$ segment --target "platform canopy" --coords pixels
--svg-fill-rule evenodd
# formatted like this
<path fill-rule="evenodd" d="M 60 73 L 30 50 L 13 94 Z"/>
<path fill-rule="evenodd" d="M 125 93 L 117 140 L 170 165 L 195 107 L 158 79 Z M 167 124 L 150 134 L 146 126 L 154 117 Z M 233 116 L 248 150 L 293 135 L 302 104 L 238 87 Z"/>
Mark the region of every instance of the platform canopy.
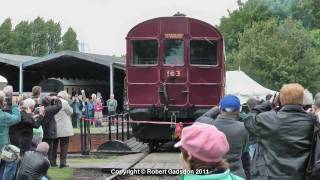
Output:
<path fill-rule="evenodd" d="M 274 91 L 264 87 L 255 81 L 242 71 L 238 70 L 236 71 L 227 71 L 226 74 L 226 94 L 231 94 L 236 95 L 240 100 L 242 105 L 244 103 L 251 97 L 255 98 L 258 97 L 261 99 L 265 99 L 266 94 L 273 94 L 276 92 Z"/>
<path fill-rule="evenodd" d="M 0 53 L 0 63 L 7 64 L 14 66 L 19 67 L 19 65 L 25 62 L 36 59 L 39 57 L 27 56 L 20 55 L 6 54 Z"/>
<path fill-rule="evenodd" d="M 37 66 L 39 67 L 44 66 L 42 67 L 55 64 L 53 65 L 65 66 L 69 64 L 73 65 L 77 65 L 77 60 L 82 60 L 89 62 L 98 64 L 110 67 L 111 64 L 116 68 L 124 70 L 125 68 L 125 58 L 123 58 L 112 56 L 95 54 L 70 51 L 66 50 L 68 51 L 62 51 L 57 53 L 51 54 L 25 62 L 23 64 L 23 68 L 25 68 L 31 66 Z M 78 62 L 83 63 L 83 61 Z M 47 67 L 45 68 L 51 68 L 49 67 L 51 66 Z M 55 67 L 50 67 L 53 68 Z"/>

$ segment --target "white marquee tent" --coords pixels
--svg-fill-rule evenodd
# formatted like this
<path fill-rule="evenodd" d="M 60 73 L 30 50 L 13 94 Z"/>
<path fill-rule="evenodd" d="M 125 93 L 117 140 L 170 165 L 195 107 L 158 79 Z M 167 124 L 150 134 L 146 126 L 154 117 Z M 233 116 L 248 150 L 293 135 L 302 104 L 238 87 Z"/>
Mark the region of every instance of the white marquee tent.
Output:
<path fill-rule="evenodd" d="M 276 92 L 274 91 L 266 88 L 261 85 L 252 79 L 246 74 L 243 72 L 239 70 L 235 71 L 227 71 L 226 74 L 226 89 L 225 93 L 227 94 L 231 94 L 236 95 L 240 100 L 242 105 L 244 103 L 251 97 L 255 98 L 258 97 L 261 99 L 265 99 L 266 94 L 273 94 Z"/>
<path fill-rule="evenodd" d="M 0 89 L 3 89 L 7 84 L 7 79 L 0 75 Z"/>

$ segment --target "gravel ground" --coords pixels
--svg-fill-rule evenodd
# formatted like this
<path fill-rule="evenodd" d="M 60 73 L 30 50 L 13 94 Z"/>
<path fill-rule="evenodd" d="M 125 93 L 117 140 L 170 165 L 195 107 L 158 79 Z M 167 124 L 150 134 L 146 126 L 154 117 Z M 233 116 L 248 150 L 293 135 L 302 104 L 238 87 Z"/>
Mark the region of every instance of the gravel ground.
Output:
<path fill-rule="evenodd" d="M 105 180 L 106 177 L 110 176 L 98 169 L 75 169 L 74 172 L 72 179 L 73 180 Z"/>

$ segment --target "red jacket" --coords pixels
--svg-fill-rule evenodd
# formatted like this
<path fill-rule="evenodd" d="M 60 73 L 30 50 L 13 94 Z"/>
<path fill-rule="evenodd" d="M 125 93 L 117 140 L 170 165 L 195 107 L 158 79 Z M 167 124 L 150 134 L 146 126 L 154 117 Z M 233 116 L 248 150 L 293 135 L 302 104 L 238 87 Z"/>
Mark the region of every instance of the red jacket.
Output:
<path fill-rule="evenodd" d="M 94 111 L 97 112 L 102 112 L 103 108 L 103 107 L 102 103 L 96 103 L 94 106 Z"/>

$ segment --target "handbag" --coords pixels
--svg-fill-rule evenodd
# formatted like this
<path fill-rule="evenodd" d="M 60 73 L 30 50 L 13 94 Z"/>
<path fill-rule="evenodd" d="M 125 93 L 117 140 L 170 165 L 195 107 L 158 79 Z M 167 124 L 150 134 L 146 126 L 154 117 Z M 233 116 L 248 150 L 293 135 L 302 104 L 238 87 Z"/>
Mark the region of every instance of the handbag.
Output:
<path fill-rule="evenodd" d="M 1 151 L 0 158 L 0 159 L 8 162 L 12 162 L 17 160 L 19 158 L 20 154 L 20 148 L 17 147 L 11 144 L 8 144 L 4 146 Z"/>
<path fill-rule="evenodd" d="M 4 145 L 4 146 L 1 150 L 0 155 L 0 159 L 8 162 L 12 162 L 17 160 L 20 156 L 20 148 L 18 148 L 18 147 L 11 144 L 7 144 L 8 145 Z M 8 142 L 10 143 L 10 138 L 8 135 Z M 8 129 L 8 126 L 7 127 Z"/>

